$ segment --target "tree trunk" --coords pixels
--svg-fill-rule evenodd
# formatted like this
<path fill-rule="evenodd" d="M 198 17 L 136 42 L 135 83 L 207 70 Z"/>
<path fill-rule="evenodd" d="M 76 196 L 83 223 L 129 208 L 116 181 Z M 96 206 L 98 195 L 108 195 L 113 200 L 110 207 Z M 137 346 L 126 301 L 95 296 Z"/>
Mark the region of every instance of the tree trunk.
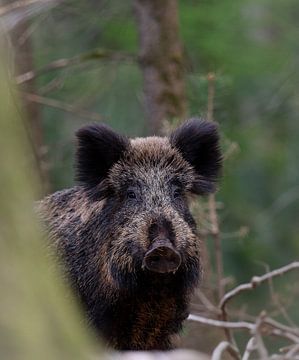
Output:
<path fill-rule="evenodd" d="M 184 78 L 184 67 L 182 47 L 179 35 L 178 13 L 176 0 L 135 0 L 134 5 L 138 27 L 140 48 L 139 58 L 144 80 L 145 108 L 148 120 L 150 133 L 160 134 L 163 120 L 182 119 L 186 116 L 187 111 Z"/>

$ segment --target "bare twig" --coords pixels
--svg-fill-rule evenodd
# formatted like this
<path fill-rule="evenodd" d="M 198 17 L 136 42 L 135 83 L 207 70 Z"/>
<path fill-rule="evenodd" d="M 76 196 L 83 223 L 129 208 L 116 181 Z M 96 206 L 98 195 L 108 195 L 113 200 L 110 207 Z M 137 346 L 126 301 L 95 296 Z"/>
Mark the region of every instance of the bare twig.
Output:
<path fill-rule="evenodd" d="M 236 330 L 249 330 L 254 336 L 259 331 L 266 335 L 272 335 L 281 337 L 286 338 L 296 343 L 299 343 L 299 330 L 291 328 L 263 315 L 260 316 L 255 324 L 246 321 L 234 322 L 224 321 L 207 318 L 198 315 L 190 314 L 187 320 L 199 322 L 203 324 L 216 327 L 229 329 Z"/>
<path fill-rule="evenodd" d="M 260 356 L 260 360 L 261 359 L 265 360 L 268 359 L 268 352 L 265 346 L 261 333 L 263 324 L 266 317 L 266 314 L 264 310 L 257 319 L 256 322 L 254 330 L 253 329 L 252 333 L 254 336 L 256 345 L 256 349 Z"/>
<path fill-rule="evenodd" d="M 234 353 L 235 357 L 235 358 L 240 359 L 240 354 L 237 348 L 227 341 L 222 341 L 222 342 L 218 344 L 218 345 L 213 352 L 211 360 L 221 360 L 222 356 L 225 351 L 227 351 L 230 353 Z"/>
<path fill-rule="evenodd" d="M 261 276 L 254 276 L 249 283 L 242 284 L 238 286 L 224 295 L 220 302 L 219 307 L 221 310 L 225 318 L 226 311 L 225 308 L 228 302 L 235 297 L 241 293 L 248 290 L 252 290 L 264 282 L 270 280 L 268 279 L 283 275 L 285 273 L 295 269 L 299 269 L 299 261 L 296 261 L 280 268 L 267 273 Z"/>
<path fill-rule="evenodd" d="M 243 355 L 242 360 L 249 360 L 251 353 L 256 350 L 256 346 L 255 337 L 251 337 L 253 338 L 250 338 L 247 344 Z"/>
<path fill-rule="evenodd" d="M 222 280 L 223 278 L 223 264 L 221 246 L 221 238 L 219 226 L 215 196 L 214 194 L 209 196 L 209 215 L 211 227 L 211 234 L 214 240 L 215 252 L 216 271 L 217 277 L 217 284 L 218 296 L 219 300 L 223 297 L 224 293 L 224 288 Z M 208 83 L 208 95 L 207 116 L 208 121 L 214 121 L 214 108 L 215 86 L 215 73 L 209 73 L 207 77 Z"/>
<path fill-rule="evenodd" d="M 208 95 L 207 114 L 207 120 L 212 121 L 214 121 L 214 107 L 215 89 L 215 80 L 216 78 L 214 73 L 208 73 L 207 77 L 208 85 Z"/>
<path fill-rule="evenodd" d="M 268 280 L 270 293 L 271 299 L 273 304 L 275 305 L 279 312 L 291 326 L 295 327 L 295 325 L 293 321 L 292 321 L 285 308 L 281 302 L 278 295 L 275 291 L 273 282 L 273 278 L 269 278 Z M 263 264 L 265 267 L 267 272 L 270 272 L 270 268 L 268 264 L 264 263 Z"/>
<path fill-rule="evenodd" d="M 196 321 L 209 326 L 212 326 L 229 330 L 248 330 L 252 335 L 251 339 L 248 341 L 242 360 L 248 360 L 252 352 L 256 350 L 259 355 L 259 359 L 269 359 L 269 355 L 262 336 L 274 336 L 285 339 L 296 345 L 299 345 L 299 329 L 290 327 L 280 323 L 266 316 L 266 312 L 264 310 L 254 323 L 242 321 L 238 322 L 231 322 L 211 319 L 191 314 L 189 316 L 187 320 Z M 236 345 L 228 340 L 224 342 L 220 343 L 214 351 L 213 355 L 215 359 L 220 359 L 221 354 L 226 350 L 236 359 L 240 359 L 240 355 L 235 352 L 230 348 L 238 349 Z M 292 354 L 297 352 L 297 347 L 294 351 L 292 346 L 291 349 L 293 350 Z M 279 359 L 285 359 L 285 357 L 279 357 Z"/>
<path fill-rule="evenodd" d="M 267 316 L 264 320 L 264 323 L 274 328 L 278 329 L 287 333 L 293 334 L 294 335 L 298 337 L 299 337 L 299 329 L 297 328 L 284 325 L 273 319 L 268 317 Z"/>
<path fill-rule="evenodd" d="M 271 331 L 270 330 L 269 335 L 270 335 L 278 337 L 287 339 L 287 340 L 291 341 L 296 344 L 299 344 L 299 337 L 296 336 L 288 332 L 279 329 L 275 329 Z"/>
<path fill-rule="evenodd" d="M 29 24 L 28 25 L 25 31 L 24 30 L 20 36 L 19 36 L 17 40 L 17 44 L 20 46 L 23 46 L 26 41 L 28 41 L 29 38 L 32 37 L 33 33 L 37 30 L 41 23 L 43 23 L 45 20 L 49 15 L 49 13 L 44 13 L 46 14 L 41 14 L 35 21 Z"/>
<path fill-rule="evenodd" d="M 209 215 L 210 225 L 211 229 L 210 232 L 213 238 L 214 242 L 215 255 L 216 271 L 217 283 L 218 301 L 220 301 L 224 295 L 223 272 L 223 264 L 221 244 L 221 237 L 219 225 L 215 195 L 211 194 L 208 199 Z M 215 73 L 209 73 L 207 77 L 208 85 L 208 93 L 207 116 L 208 121 L 214 121 L 214 108 L 215 86 Z M 231 343 L 235 344 L 235 341 L 231 332 L 229 329 L 225 328 L 224 330 L 227 340 Z M 227 320 L 225 317 L 223 320 Z"/>
<path fill-rule="evenodd" d="M 249 322 L 242 321 L 240 322 L 233 322 L 217 320 L 207 318 L 197 315 L 190 314 L 187 319 L 191 321 L 194 321 L 199 322 L 206 325 L 227 329 L 231 329 L 248 330 L 250 331 L 254 329 L 255 325 Z"/>
<path fill-rule="evenodd" d="M 196 351 L 181 349 L 176 350 L 164 352 L 160 351 L 128 351 L 106 354 L 103 360 L 182 360 L 180 359 L 189 360 L 208 360 L 211 358 L 207 355 Z M 90 360 L 99 360 L 99 357 L 94 357 Z"/>
<path fill-rule="evenodd" d="M 11 3 L 0 7 L 0 16 L 6 15 L 8 13 L 15 10 L 36 4 L 43 2 L 40 0 L 22 0 L 20 1 L 15 1 Z M 49 3 L 49 0 L 48 1 Z"/>
<path fill-rule="evenodd" d="M 285 356 L 285 359 L 293 359 L 296 354 L 298 355 L 299 351 L 299 344 L 298 344 L 294 346 L 290 348 L 290 349 Z"/>
<path fill-rule="evenodd" d="M 249 231 L 249 228 L 246 226 L 241 226 L 238 230 L 230 233 L 223 233 L 222 235 L 222 239 L 242 238 L 243 238 L 248 235 Z"/>
<path fill-rule="evenodd" d="M 199 289 L 196 290 L 196 295 L 201 302 L 207 309 L 208 310 L 212 313 L 218 316 L 221 315 L 221 312 L 218 307 L 213 304 L 203 292 Z"/>
<path fill-rule="evenodd" d="M 225 152 L 223 156 L 224 161 L 231 157 L 234 154 L 240 150 L 239 144 L 235 142 L 231 142 L 229 146 Z"/>
<path fill-rule="evenodd" d="M 65 79 L 64 76 L 60 76 L 62 77 L 57 77 L 50 81 L 45 85 L 39 88 L 39 94 L 40 96 L 44 96 L 49 93 L 55 90 L 61 89 L 64 84 Z"/>
<path fill-rule="evenodd" d="M 22 93 L 22 94 L 27 101 L 31 101 L 34 102 L 51 107 L 59 109 L 63 111 L 72 113 L 80 117 L 86 118 L 93 121 L 102 121 L 103 117 L 100 115 L 96 113 L 85 110 L 79 109 L 75 106 L 71 104 L 65 103 L 55 99 L 51 99 L 46 97 L 40 96 L 36 94 L 26 93 Z"/>
<path fill-rule="evenodd" d="M 136 58 L 132 55 L 120 52 L 115 52 L 103 49 L 94 49 L 94 50 L 81 54 L 75 56 L 71 58 L 64 58 L 56 60 L 46 65 L 39 69 L 29 71 L 16 77 L 16 83 L 19 84 L 29 81 L 36 77 L 52 71 L 62 69 L 67 67 L 76 65 L 81 64 L 88 61 L 95 60 L 103 60 L 116 61 L 133 60 Z"/>

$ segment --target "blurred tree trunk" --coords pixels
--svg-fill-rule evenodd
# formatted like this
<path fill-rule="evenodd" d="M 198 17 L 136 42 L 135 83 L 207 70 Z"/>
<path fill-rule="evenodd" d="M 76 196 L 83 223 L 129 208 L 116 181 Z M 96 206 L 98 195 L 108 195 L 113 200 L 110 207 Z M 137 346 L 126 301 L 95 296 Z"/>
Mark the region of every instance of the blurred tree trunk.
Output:
<path fill-rule="evenodd" d="M 47 163 L 45 159 L 46 148 L 44 142 L 44 136 L 42 126 L 42 118 L 40 109 L 38 104 L 23 99 L 23 113 L 25 123 L 33 150 L 37 168 L 41 181 L 43 193 L 47 193 L 50 190 Z M 30 32 L 29 22 L 27 20 L 23 20 L 11 30 L 10 37 L 14 49 L 15 67 L 15 75 L 19 75 L 25 73 L 34 69 L 33 52 L 32 44 L 29 32 Z M 29 93 L 35 93 L 36 91 L 34 80 L 30 80 L 20 85 L 20 90 Z"/>
<path fill-rule="evenodd" d="M 182 47 L 179 35 L 177 0 L 135 0 L 134 6 L 138 26 L 139 38 L 139 58 L 144 80 L 145 108 L 149 124 L 149 129 L 150 133 L 160 134 L 163 120 L 169 120 L 176 118 L 180 120 L 184 118 L 187 112 L 185 88 L 184 75 L 184 67 Z"/>

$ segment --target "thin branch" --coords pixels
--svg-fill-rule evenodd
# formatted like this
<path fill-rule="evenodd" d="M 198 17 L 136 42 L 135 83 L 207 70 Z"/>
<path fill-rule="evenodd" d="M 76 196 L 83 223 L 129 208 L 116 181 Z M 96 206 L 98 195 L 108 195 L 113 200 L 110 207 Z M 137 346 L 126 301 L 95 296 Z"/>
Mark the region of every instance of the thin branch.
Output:
<path fill-rule="evenodd" d="M 256 348 L 255 337 L 251 337 L 253 338 L 250 338 L 247 344 L 243 355 L 242 360 L 249 360 L 251 353 L 256 350 Z"/>
<path fill-rule="evenodd" d="M 211 234 L 214 240 L 215 252 L 216 271 L 217 277 L 217 283 L 218 297 L 219 301 L 223 296 L 224 294 L 223 277 L 223 264 L 221 244 L 221 238 L 218 219 L 216 203 L 215 195 L 211 194 L 208 201 L 209 207 L 209 215 L 211 226 Z M 207 116 L 208 121 L 214 121 L 214 108 L 215 86 L 215 73 L 209 73 L 207 77 L 208 83 L 208 93 Z"/>
<path fill-rule="evenodd" d="M 226 313 L 225 308 L 228 302 L 235 297 L 241 293 L 245 291 L 252 290 L 264 282 L 270 280 L 268 279 L 273 278 L 279 276 L 280 276 L 292 270 L 299 269 L 299 261 L 294 262 L 280 268 L 267 273 L 261 276 L 254 276 L 249 283 L 242 284 L 238 286 L 224 295 L 220 302 L 219 307 L 221 310 L 224 315 Z"/>
<path fill-rule="evenodd" d="M 272 318 L 267 317 L 264 319 L 264 323 L 272 327 L 288 333 L 292 334 L 297 337 L 299 338 L 299 329 L 297 328 L 290 327 L 280 323 Z"/>
<path fill-rule="evenodd" d="M 64 84 L 65 80 L 65 77 L 63 76 L 59 77 L 56 77 L 43 86 L 39 88 L 39 96 L 44 96 L 53 91 L 61 89 Z"/>
<path fill-rule="evenodd" d="M 268 352 L 265 346 L 262 336 L 261 332 L 264 321 L 266 317 L 266 313 L 267 312 L 263 311 L 262 312 L 258 317 L 256 321 L 255 327 L 252 333 L 254 336 L 255 337 L 256 349 L 260 356 L 260 359 L 268 359 Z"/>
<path fill-rule="evenodd" d="M 207 114 L 207 120 L 212 121 L 214 121 L 214 107 L 215 89 L 215 80 L 216 78 L 214 73 L 208 73 L 207 77 L 208 85 L 208 95 Z"/>
<path fill-rule="evenodd" d="M 215 195 L 211 194 L 209 197 L 208 202 L 209 215 L 210 225 L 211 229 L 210 230 L 211 235 L 214 241 L 215 257 L 216 269 L 217 285 L 218 297 L 218 301 L 220 301 L 224 295 L 223 274 L 223 264 L 221 242 L 221 237 L 219 225 Z M 207 116 L 208 121 L 214 121 L 214 108 L 215 86 L 215 73 L 209 73 L 207 77 L 208 85 L 208 93 Z M 225 335 L 229 343 L 235 343 L 232 332 L 228 328 L 224 328 Z M 224 317 L 221 318 L 225 321 L 228 320 Z"/>
<path fill-rule="evenodd" d="M 299 329 L 295 329 L 280 323 L 266 316 L 266 312 L 263 311 L 257 319 L 255 324 L 243 321 L 237 322 L 231 322 L 211 319 L 196 315 L 190 314 L 187 320 L 195 321 L 207 325 L 225 329 L 228 330 L 248 330 L 252 335 L 252 337 L 247 344 L 242 360 L 248 360 L 252 351 L 256 350 L 259 354 L 261 359 L 265 359 L 268 358 L 268 353 L 263 340 L 262 335 L 269 336 L 274 336 L 286 339 L 296 344 L 299 344 Z M 237 358 L 235 353 L 227 349 L 234 358 Z M 227 341 L 226 343 L 230 344 L 234 347 L 237 348 L 234 343 Z M 219 352 L 222 348 L 222 353 L 224 345 L 223 343 L 221 347 L 219 344 Z"/>
<path fill-rule="evenodd" d="M 217 320 L 207 318 L 197 315 L 190 314 L 187 319 L 187 320 L 199 322 L 206 325 L 222 328 L 227 329 L 234 329 L 247 330 L 251 331 L 254 329 L 255 325 L 251 323 L 243 321 L 239 322 L 233 322 Z"/>
<path fill-rule="evenodd" d="M 221 360 L 222 356 L 225 351 L 227 351 L 231 354 L 233 353 L 235 358 L 240 359 L 240 354 L 237 348 L 230 343 L 226 341 L 222 341 L 222 342 L 218 344 L 218 346 L 214 349 L 211 360 Z"/>
<path fill-rule="evenodd" d="M 240 150 L 240 147 L 238 143 L 236 142 L 231 142 L 228 148 L 223 155 L 223 159 L 224 161 L 230 158 L 232 155 Z"/>
<path fill-rule="evenodd" d="M 22 93 L 22 94 L 27 101 L 31 101 L 37 103 L 47 106 L 62 110 L 63 111 L 72 113 L 79 117 L 82 117 L 88 119 L 92 121 L 103 121 L 103 117 L 100 115 L 96 113 L 85 110 L 79 109 L 75 106 L 71 104 L 65 103 L 58 100 L 45 97 L 37 95 L 37 94 L 26 93 Z"/>
<path fill-rule="evenodd" d="M 29 24 L 28 25 L 27 29 L 18 37 L 17 42 L 19 46 L 23 46 L 24 44 L 28 39 L 28 38 L 32 37 L 33 33 L 37 30 L 41 23 L 43 23 L 49 15 L 49 13 L 46 13 L 42 14 L 33 22 Z"/>
<path fill-rule="evenodd" d="M 200 289 L 197 289 L 196 291 L 196 295 L 204 306 L 212 313 L 219 316 L 220 314 L 221 316 L 221 312 L 218 307 L 214 305 Z"/>
<path fill-rule="evenodd" d="M 293 359 L 296 354 L 298 355 L 299 351 L 299 344 L 298 344 L 294 346 L 287 352 L 286 356 L 285 354 L 285 359 Z"/>
<path fill-rule="evenodd" d="M 277 337 L 284 338 L 290 341 L 291 341 L 296 344 L 299 344 L 299 337 L 296 336 L 288 332 L 280 330 L 281 329 L 275 329 L 270 332 L 269 331 L 269 335 L 275 336 Z"/>
<path fill-rule="evenodd" d="M 209 356 L 203 353 L 191 350 L 181 349 L 178 349 L 170 351 L 132 351 L 114 352 L 110 354 L 105 354 L 104 359 L 107 360 L 176 360 L 180 359 L 189 360 L 209 360 L 210 358 Z M 94 356 L 89 360 L 99 360 L 99 356 Z"/>
<path fill-rule="evenodd" d="M 255 337 L 259 328 L 266 335 L 272 335 L 285 338 L 299 344 L 299 331 L 284 325 L 264 315 L 260 316 L 258 321 L 254 324 L 249 322 L 242 321 L 238 322 L 234 322 L 224 321 L 206 318 L 198 315 L 190 314 L 186 320 L 195 321 L 207 325 L 216 327 L 229 329 L 236 330 L 247 330 L 251 332 Z"/>
<path fill-rule="evenodd" d="M 122 61 L 126 60 L 127 61 L 131 60 L 135 60 L 135 56 L 121 52 L 115 52 L 103 49 L 94 49 L 94 50 L 81 54 L 75 56 L 71 58 L 64 58 L 56 60 L 46 65 L 39 69 L 29 71 L 16 77 L 16 82 L 18 85 L 31 80 L 34 78 L 49 72 L 80 64 L 88 61 L 97 60 Z"/>
<path fill-rule="evenodd" d="M 290 325 L 294 327 L 295 327 L 295 324 L 290 317 L 287 312 L 285 308 L 281 302 L 278 295 L 275 291 L 273 282 L 273 278 L 269 278 L 268 283 L 269 281 L 269 285 L 270 295 L 273 303 L 281 314 L 289 324 Z M 268 264 L 264 264 L 266 267 L 266 271 L 269 272 L 270 270 L 270 268 Z"/>
<path fill-rule="evenodd" d="M 43 3 L 42 2 L 41 0 L 25 0 L 21 1 L 15 1 L 12 3 L 0 7 L 0 16 L 1 16 L 5 15 L 12 11 L 39 3 Z M 50 2 L 49 0 L 47 1 Z"/>
<path fill-rule="evenodd" d="M 249 232 L 249 228 L 246 226 L 241 226 L 238 230 L 233 232 L 227 233 L 222 233 L 222 239 L 242 238 L 246 237 L 247 236 Z"/>

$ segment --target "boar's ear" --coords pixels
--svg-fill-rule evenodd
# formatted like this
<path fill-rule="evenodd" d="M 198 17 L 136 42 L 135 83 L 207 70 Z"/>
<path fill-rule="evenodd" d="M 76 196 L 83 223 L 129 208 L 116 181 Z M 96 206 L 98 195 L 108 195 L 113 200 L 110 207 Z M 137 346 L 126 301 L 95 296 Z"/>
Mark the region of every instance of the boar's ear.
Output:
<path fill-rule="evenodd" d="M 129 139 L 114 132 L 110 127 L 102 124 L 98 125 L 95 124 L 86 126 L 78 130 L 76 134 L 78 139 L 78 145 L 76 157 L 76 180 L 88 187 L 93 187 L 99 185 L 106 177 L 111 166 L 120 159 L 123 153 L 130 146 Z"/>
<path fill-rule="evenodd" d="M 216 183 L 218 179 L 222 164 L 222 156 L 220 150 L 218 129 L 216 123 L 195 118 L 193 118 L 184 123 L 171 134 L 170 139 L 171 144 L 178 149 L 185 160 L 192 165 L 198 175 L 196 180 L 193 185 L 192 192 L 199 194 L 205 194 L 214 192 L 216 187 Z"/>

